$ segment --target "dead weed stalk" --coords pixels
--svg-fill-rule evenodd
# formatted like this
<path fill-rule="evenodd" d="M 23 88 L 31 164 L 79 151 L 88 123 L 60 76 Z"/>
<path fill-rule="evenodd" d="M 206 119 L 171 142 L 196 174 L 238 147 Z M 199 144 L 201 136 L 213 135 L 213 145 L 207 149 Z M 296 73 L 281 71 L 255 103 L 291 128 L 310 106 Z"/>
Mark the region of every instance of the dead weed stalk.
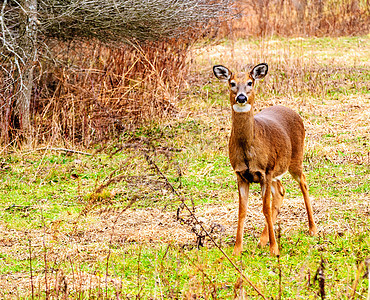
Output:
<path fill-rule="evenodd" d="M 113 226 L 111 232 L 108 249 L 108 252 L 106 260 L 105 285 L 105 291 L 106 299 L 108 299 L 108 286 L 109 266 L 109 261 L 111 254 L 111 249 L 113 245 L 113 238 L 116 225 L 119 219 L 125 211 L 129 209 L 136 201 L 138 198 L 134 196 L 126 207 L 120 210 L 115 219 L 113 223 Z"/>
<path fill-rule="evenodd" d="M 368 278 L 368 291 L 367 300 L 370 300 L 370 257 L 369 257 L 365 260 L 365 264 L 367 268 L 367 271 L 365 275 L 363 276 L 366 276 L 367 274 Z"/>
<path fill-rule="evenodd" d="M 370 300 L 370 257 L 368 257 L 362 262 L 360 264 L 357 269 L 355 279 L 352 285 L 352 291 L 351 295 L 347 294 L 348 299 L 351 299 L 349 300 L 355 299 L 356 291 L 358 284 L 360 280 L 361 274 L 364 273 L 363 275 L 363 279 L 364 278 L 368 277 L 368 293 L 367 300 Z"/>
<path fill-rule="evenodd" d="M 174 194 L 181 202 L 185 209 L 189 212 L 195 223 L 199 225 L 202 230 L 207 236 L 215 246 L 231 264 L 234 268 L 249 285 L 256 291 L 258 295 L 264 299 L 268 299 L 264 295 L 252 282 L 240 269 L 215 241 L 210 233 L 206 230 L 202 224 L 197 218 L 192 209 L 187 205 L 185 199 L 177 191 L 174 187 L 169 181 L 167 177 L 163 174 L 157 164 L 144 152 L 143 155 L 145 156 L 146 160 L 151 167 L 156 170 L 158 175 L 162 178 L 171 189 Z"/>
<path fill-rule="evenodd" d="M 30 237 L 28 241 L 29 243 L 29 258 L 30 272 L 30 276 L 31 292 L 31 299 L 33 300 L 34 298 L 34 287 L 33 278 L 32 261 L 32 250 L 31 245 L 31 241 Z"/>
<path fill-rule="evenodd" d="M 40 208 L 41 212 L 41 218 L 43 226 L 43 237 L 42 241 L 43 249 L 44 270 L 45 278 L 44 277 L 45 283 L 45 298 L 46 300 L 49 299 L 49 292 L 50 294 L 48 283 L 48 277 L 47 279 L 48 271 L 48 265 L 47 252 L 47 248 L 45 243 L 46 231 L 46 225 L 44 217 L 42 208 Z"/>
<path fill-rule="evenodd" d="M 280 255 L 277 256 L 277 257 L 279 276 L 279 291 L 278 295 L 277 300 L 281 300 L 282 298 L 282 266 L 280 260 Z M 281 223 L 279 220 L 278 224 L 277 241 L 279 249 L 281 249 Z"/>
<path fill-rule="evenodd" d="M 211 279 L 201 266 L 197 264 L 186 254 L 182 248 L 179 248 L 179 249 L 182 254 L 190 263 L 192 265 L 199 271 L 202 273 L 203 277 L 207 279 L 212 288 L 212 290 L 211 295 L 213 299 L 217 299 L 217 291 L 216 286 L 213 282 L 212 277 Z"/>
<path fill-rule="evenodd" d="M 321 258 L 321 261 L 319 266 L 314 277 L 314 282 L 318 281 L 319 285 L 319 294 L 322 300 L 324 300 L 326 296 L 325 289 L 325 276 L 324 272 L 325 266 L 325 262 L 323 258 Z"/>

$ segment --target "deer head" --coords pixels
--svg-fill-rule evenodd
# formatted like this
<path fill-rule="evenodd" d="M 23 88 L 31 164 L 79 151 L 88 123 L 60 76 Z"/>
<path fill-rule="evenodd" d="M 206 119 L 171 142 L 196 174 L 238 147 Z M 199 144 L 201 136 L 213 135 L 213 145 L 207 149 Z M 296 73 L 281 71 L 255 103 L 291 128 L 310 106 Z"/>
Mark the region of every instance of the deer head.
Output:
<path fill-rule="evenodd" d="M 268 65 L 265 63 L 260 63 L 254 67 L 249 73 L 244 73 L 234 74 L 226 67 L 221 65 L 217 65 L 213 67 L 213 71 L 215 76 L 220 80 L 228 82 L 230 91 L 230 101 L 234 111 L 237 112 L 249 112 L 253 106 L 254 102 L 254 89 L 255 81 L 259 80 L 263 78 L 267 75 L 268 69 Z"/>

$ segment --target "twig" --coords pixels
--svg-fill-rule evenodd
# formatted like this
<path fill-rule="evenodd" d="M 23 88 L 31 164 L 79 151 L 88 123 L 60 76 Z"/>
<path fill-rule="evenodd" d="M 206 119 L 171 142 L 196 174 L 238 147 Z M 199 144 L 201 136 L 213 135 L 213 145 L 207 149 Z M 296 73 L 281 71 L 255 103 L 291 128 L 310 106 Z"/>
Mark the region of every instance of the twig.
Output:
<path fill-rule="evenodd" d="M 355 279 L 352 285 L 352 293 L 351 297 L 348 298 L 351 300 L 355 298 L 355 296 L 357 287 L 360 277 L 360 275 L 362 271 L 364 268 L 364 262 L 360 262 L 362 263 L 360 264 L 357 270 Z"/>
<path fill-rule="evenodd" d="M 139 149 L 146 152 L 152 150 L 148 148 L 142 148 L 142 146 L 140 144 L 128 143 L 126 144 L 125 144 L 114 152 L 112 155 L 116 154 L 118 152 L 123 149 Z M 182 152 L 183 150 L 182 148 L 166 147 L 156 147 L 155 149 L 156 151 L 161 153 L 164 152 Z"/>
<path fill-rule="evenodd" d="M 107 300 L 108 298 L 108 281 L 109 271 L 108 273 L 109 265 L 109 261 L 111 253 L 111 249 L 114 232 L 116 224 L 122 213 L 129 209 L 136 201 L 139 198 L 137 197 L 133 197 L 128 205 L 123 209 L 120 212 L 117 216 L 113 224 L 112 232 L 110 237 L 108 255 L 107 254 L 106 265 L 106 274 L 105 278 L 106 290 L 106 294 L 105 296 Z"/>
<path fill-rule="evenodd" d="M 203 268 L 194 263 L 190 258 L 183 250 L 184 249 L 179 248 L 181 253 L 183 254 L 188 261 L 202 273 L 204 277 L 206 277 L 208 281 L 209 281 L 213 288 L 214 298 L 216 298 L 217 293 L 215 285 L 210 277 L 204 272 Z"/>
<path fill-rule="evenodd" d="M 90 153 L 80 151 L 71 149 L 61 148 L 57 148 L 41 147 L 43 148 L 39 148 L 29 151 L 26 152 L 22 155 L 25 155 L 33 152 L 45 150 L 56 151 L 62 151 L 71 153 L 75 153 L 90 156 L 92 156 L 92 154 Z"/>
<path fill-rule="evenodd" d="M 0 156 L 10 145 L 14 144 L 12 145 L 16 144 L 17 139 L 18 141 L 19 136 L 17 135 L 14 140 L 13 140 L 4 147 L 3 148 L 0 152 Z"/>
<path fill-rule="evenodd" d="M 44 255 L 45 273 L 45 298 L 46 300 L 49 299 L 49 292 L 47 276 L 48 272 L 47 255 L 47 251 L 45 243 L 46 228 L 45 219 L 44 221 L 43 211 L 41 207 L 41 215 L 43 226 L 44 231 L 42 243 L 43 245 Z"/>
<path fill-rule="evenodd" d="M 319 292 L 322 300 L 324 300 L 326 296 L 325 291 L 325 281 L 324 268 L 325 270 L 324 261 L 322 257 L 321 256 L 321 260 L 320 265 L 317 270 L 315 275 L 314 280 L 315 281 L 317 280 L 319 284 Z"/>
<path fill-rule="evenodd" d="M 142 288 L 140 288 L 141 275 L 140 270 L 140 266 L 142 250 L 142 245 L 140 245 L 139 252 L 138 260 L 137 271 L 137 280 L 138 294 L 136 295 L 136 299 L 140 299 L 140 294 L 142 290 Z"/>
<path fill-rule="evenodd" d="M 281 300 L 282 294 L 282 268 L 280 260 L 280 255 L 278 255 L 277 258 L 278 262 L 279 276 L 279 289 L 278 300 Z M 279 220 L 278 225 L 278 233 L 277 240 L 279 249 L 281 249 L 281 225 Z"/>
<path fill-rule="evenodd" d="M 370 300 L 370 257 L 369 257 L 365 259 L 365 266 L 367 267 L 368 283 L 368 291 L 367 300 Z"/>
<path fill-rule="evenodd" d="M 32 264 L 32 252 L 31 243 L 31 239 L 29 239 L 29 256 L 30 272 L 31 289 L 32 296 L 32 300 L 34 299 L 34 288 L 33 281 Z"/>
<path fill-rule="evenodd" d="M 251 282 L 249 278 L 247 278 L 231 259 L 215 241 L 212 237 L 199 221 L 198 222 L 197 218 L 193 212 L 188 206 L 185 202 L 184 198 L 180 196 L 180 195 L 159 168 L 153 160 L 152 161 L 146 152 L 143 153 L 148 163 L 154 167 L 159 175 L 164 179 L 173 192 L 181 201 L 183 205 L 188 211 L 192 217 L 210 239 L 211 241 L 227 259 L 235 269 L 245 280 L 263 299 L 267 299 L 266 298 L 256 286 Z"/>
<path fill-rule="evenodd" d="M 126 175 L 121 174 L 115 176 L 116 173 L 121 171 L 125 169 L 127 167 L 126 165 L 131 159 L 131 157 L 129 157 L 122 163 L 120 168 L 117 170 L 113 170 L 109 175 L 107 180 L 96 188 L 93 194 L 97 194 L 101 193 L 104 189 L 110 185 L 110 184 L 118 182 L 128 176 Z"/>
<path fill-rule="evenodd" d="M 73 289 L 76 290 L 75 283 L 75 276 L 74 267 L 71 257 L 68 257 L 71 267 L 72 271 L 72 277 Z M 90 288 L 89 291 L 90 293 Z"/>
<path fill-rule="evenodd" d="M 108 280 L 109 272 L 108 274 L 109 266 L 109 259 L 111 254 L 110 245 L 108 245 L 109 249 L 106 261 L 106 266 L 105 283 L 106 287 L 105 288 L 105 298 L 108 299 Z"/>

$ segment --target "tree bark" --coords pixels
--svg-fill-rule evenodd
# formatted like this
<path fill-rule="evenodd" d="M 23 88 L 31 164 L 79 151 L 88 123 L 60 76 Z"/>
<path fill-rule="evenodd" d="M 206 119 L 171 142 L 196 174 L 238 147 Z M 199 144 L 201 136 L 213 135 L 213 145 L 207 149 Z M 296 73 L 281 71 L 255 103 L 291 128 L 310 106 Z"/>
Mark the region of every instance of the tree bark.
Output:
<path fill-rule="evenodd" d="M 34 68 L 37 57 L 37 47 L 36 43 L 37 35 L 37 0 L 22 0 L 21 3 L 22 8 L 21 11 L 22 22 L 20 28 L 18 43 L 19 54 L 18 54 L 22 61 L 19 63 L 22 67 L 17 77 L 16 91 L 17 95 L 15 99 L 15 116 L 18 120 L 20 130 L 22 135 L 29 141 L 31 134 L 30 107 L 34 75 Z"/>

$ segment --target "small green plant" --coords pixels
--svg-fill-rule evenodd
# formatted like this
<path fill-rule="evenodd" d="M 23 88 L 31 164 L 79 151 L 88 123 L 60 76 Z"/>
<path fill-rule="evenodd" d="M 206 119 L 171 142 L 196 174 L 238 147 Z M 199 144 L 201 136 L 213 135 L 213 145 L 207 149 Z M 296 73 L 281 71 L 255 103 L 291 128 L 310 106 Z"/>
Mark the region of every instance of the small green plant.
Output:
<path fill-rule="evenodd" d="M 88 299 L 138 298 L 167 299 L 191 298 L 218 299 L 242 298 L 263 299 L 237 270 L 235 265 L 266 299 L 318 299 L 325 295 L 325 299 L 367 299 L 369 279 L 366 272 L 370 251 L 370 223 L 369 200 L 370 188 L 368 120 L 367 113 L 369 109 L 368 90 L 358 91 L 367 85 L 365 53 L 358 51 L 356 60 L 347 54 L 357 50 L 368 37 L 332 38 L 254 40 L 234 42 L 234 60 L 241 61 L 247 51 L 256 60 L 267 59 L 271 60 L 271 77 L 266 79 L 262 93 L 256 100 L 257 110 L 273 104 L 287 105 L 298 111 L 304 120 L 306 131 L 304 166 L 319 234 L 317 238 L 308 236 L 304 203 L 296 183 L 287 176 L 283 177 L 286 195 L 275 230 L 281 251 L 279 260 L 270 256 L 267 249 L 256 246 L 264 223 L 259 185 L 252 185 L 244 236 L 244 251 L 238 260 L 232 256 L 238 212 L 235 175 L 228 161 L 228 140 L 231 122 L 227 96 L 209 80 L 208 59 L 220 61 L 220 54 L 230 53 L 233 41 L 218 45 L 223 48 L 195 58 L 200 71 L 195 76 L 203 80 L 187 92 L 177 119 L 152 123 L 131 132 L 127 131 L 117 139 L 83 150 L 93 155 L 53 150 L 43 147 L 30 151 L 5 148 L 0 157 L 0 269 L 1 299 L 59 298 Z M 354 84 L 355 88 L 332 95 L 327 93 L 326 87 L 341 86 L 345 88 Z M 183 202 L 196 217 L 196 222 Z M 220 250 L 232 259 L 232 264 Z"/>

